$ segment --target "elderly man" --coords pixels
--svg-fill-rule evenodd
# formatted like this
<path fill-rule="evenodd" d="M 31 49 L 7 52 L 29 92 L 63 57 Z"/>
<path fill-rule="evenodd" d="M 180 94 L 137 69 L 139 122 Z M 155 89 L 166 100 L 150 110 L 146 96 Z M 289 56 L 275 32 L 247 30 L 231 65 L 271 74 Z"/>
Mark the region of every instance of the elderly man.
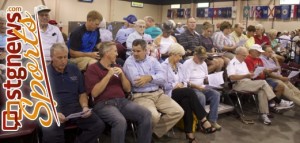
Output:
<path fill-rule="evenodd" d="M 152 44 L 153 41 L 150 35 L 145 33 L 144 32 L 144 31 L 146 27 L 146 22 L 143 20 L 140 19 L 135 22 L 135 31 L 129 35 L 126 41 L 127 53 L 126 51 L 127 56 L 130 56 L 132 52 L 131 53 L 132 48 L 132 44 L 134 40 L 138 39 L 142 39 L 146 41 L 148 44 Z"/>
<path fill-rule="evenodd" d="M 145 40 L 141 39 L 137 39 L 133 41 L 133 55 L 127 58 L 124 65 L 124 71 L 133 87 L 132 89 L 133 95 L 133 101 L 137 103 L 142 106 L 146 107 L 152 114 L 152 119 L 153 131 L 157 137 L 161 137 L 171 129 L 183 116 L 184 112 L 182 108 L 173 100 L 169 96 L 165 94 L 163 90 L 158 87 L 165 85 L 164 72 L 158 60 L 150 56 L 147 56 L 147 50 L 146 48 L 147 44 Z"/>
<path fill-rule="evenodd" d="M 243 33 L 244 28 L 242 24 L 238 23 L 234 25 L 234 30 L 230 35 L 231 41 L 232 39 L 235 43 L 239 43 L 242 39 L 243 40 L 246 42 L 247 38 L 248 39 L 246 35 L 244 34 Z M 243 46 L 245 45 L 241 45 L 239 46 Z"/>
<path fill-rule="evenodd" d="M 204 81 L 207 80 L 208 72 L 208 68 L 206 63 L 205 62 L 208 56 L 207 55 L 206 50 L 204 47 L 200 46 L 194 49 L 194 56 L 190 59 L 186 60 L 183 65 L 183 69 L 185 70 L 186 77 L 189 82 L 189 87 L 194 89 L 197 95 L 202 106 L 205 107 L 206 103 L 206 101 L 210 101 L 210 109 L 209 118 L 208 118 L 213 126 L 215 128 L 219 130 L 221 129 L 221 126 L 217 123 L 218 115 L 218 108 L 220 100 L 220 93 L 213 89 L 209 88 L 205 88 Z"/>
<path fill-rule="evenodd" d="M 145 18 L 144 16 L 144 19 L 146 23 L 146 28 L 145 33 L 150 35 L 152 38 L 153 39 L 154 39 L 158 36 L 162 34 L 162 30 L 158 27 L 155 25 L 155 23 L 154 18 L 150 16 L 146 16 Z"/>
<path fill-rule="evenodd" d="M 264 46 L 263 49 L 265 52 L 264 51 L 260 57 L 260 58 L 264 64 L 264 67 L 273 71 L 269 75 L 271 78 L 273 80 L 284 87 L 283 96 L 284 96 L 290 100 L 295 102 L 298 105 L 300 105 L 300 93 L 299 89 L 289 82 L 289 78 L 287 77 L 282 76 L 280 72 L 280 67 L 279 63 L 274 55 L 274 51 L 273 51 L 271 46 Z"/>
<path fill-rule="evenodd" d="M 70 48 L 70 53 L 71 59 L 69 60 L 73 63 L 77 64 L 77 65 L 80 70 L 84 70 L 88 67 L 87 66 L 97 62 L 98 59 L 99 61 L 99 56 L 97 51 L 96 46 L 100 41 L 99 25 L 100 23 L 103 19 L 102 15 L 98 12 L 94 10 L 91 10 L 87 15 L 87 22 L 73 31 L 70 35 L 70 39 L 68 43 L 68 47 Z"/>
<path fill-rule="evenodd" d="M 42 47 L 44 55 L 46 62 L 50 63 L 51 60 L 50 55 L 50 49 L 54 43 L 64 43 L 64 40 L 61 32 L 58 27 L 53 25 L 49 24 L 50 17 L 49 12 L 51 11 L 48 7 L 43 5 L 39 5 L 34 8 L 34 11 L 38 16 L 39 27 L 42 41 Z"/>
<path fill-rule="evenodd" d="M 200 38 L 200 34 L 195 31 L 196 27 L 196 22 L 195 18 L 191 17 L 192 18 L 187 19 L 187 29 L 179 36 L 178 37 L 178 43 L 182 45 L 185 49 L 186 50 L 186 54 L 187 56 L 191 56 L 194 54 L 192 54 L 196 46 L 200 46 L 201 42 Z"/>
<path fill-rule="evenodd" d="M 250 80 L 253 78 L 254 74 L 249 72 L 248 68 L 245 62 L 244 61 L 248 54 L 248 50 L 244 47 L 238 47 L 235 52 L 236 56 L 232 59 L 227 67 L 227 73 L 230 80 L 234 83 L 232 88 L 238 91 L 243 91 L 254 92 L 258 94 L 259 105 L 259 109 L 261 114 L 261 118 L 264 124 L 269 125 L 271 124 L 271 121 L 268 116 L 269 113 L 268 102 L 269 101 L 275 98 L 276 96 L 268 84 L 265 80 Z"/>
<path fill-rule="evenodd" d="M 139 128 L 138 131 L 138 143 L 150 143 L 151 141 L 152 130 L 151 119 L 151 113 L 145 108 L 125 98 L 125 92 L 130 92 L 131 88 L 130 83 L 120 67 L 117 65 L 115 65 L 115 61 L 118 54 L 116 46 L 114 42 L 102 42 L 98 47 L 101 60 L 98 62 L 89 66 L 85 74 L 85 82 L 87 93 L 92 95 L 95 99 L 95 105 L 93 110 L 101 119 L 112 127 L 111 131 L 112 133 L 112 143 L 124 143 L 125 139 L 127 123 L 126 119 L 132 121 L 136 122 Z"/>
<path fill-rule="evenodd" d="M 50 55 L 52 60 L 51 64 L 47 66 L 50 81 L 53 95 L 58 104 L 57 108 L 59 120 L 63 124 L 59 127 L 55 124 L 48 128 L 44 127 L 42 128 L 43 136 L 43 143 L 64 143 L 64 128 L 67 123 L 75 123 L 82 131 L 77 138 L 77 143 L 97 143 L 97 139 L 100 134 L 104 131 L 105 125 L 102 120 L 97 117 L 88 107 L 88 98 L 85 92 L 84 84 L 83 79 L 81 73 L 75 65 L 69 64 L 67 63 L 68 59 L 68 50 L 64 43 L 57 43 L 52 46 L 50 50 Z M 75 118 L 68 118 L 67 116 L 73 113 L 77 113 L 82 112 L 81 117 Z M 42 113 L 46 111 L 43 109 Z"/>
<path fill-rule="evenodd" d="M 250 72 L 254 72 L 256 68 L 260 67 L 264 67 L 264 65 L 262 61 L 259 57 L 263 51 L 261 46 L 257 44 L 252 45 L 249 50 L 249 55 L 246 57 L 245 62 Z M 284 90 L 284 86 L 282 85 L 270 78 L 270 73 L 274 71 L 276 69 L 267 69 L 265 68 L 255 79 L 255 80 L 259 79 L 264 80 L 270 85 L 275 92 L 275 93 L 278 97 L 281 96 Z M 293 104 L 292 102 L 289 102 L 282 99 L 280 99 L 276 97 L 275 99 L 274 97 L 275 105 L 274 102 L 271 102 L 270 107 L 274 108 L 276 110 L 291 108 Z"/>

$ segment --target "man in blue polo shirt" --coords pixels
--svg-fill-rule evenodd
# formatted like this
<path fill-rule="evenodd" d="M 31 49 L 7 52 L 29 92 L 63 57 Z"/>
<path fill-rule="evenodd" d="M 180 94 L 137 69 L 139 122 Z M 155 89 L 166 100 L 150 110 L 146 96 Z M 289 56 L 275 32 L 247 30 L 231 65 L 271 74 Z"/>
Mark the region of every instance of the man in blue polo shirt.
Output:
<path fill-rule="evenodd" d="M 50 55 L 52 60 L 51 64 L 47 67 L 52 90 L 53 96 L 57 103 L 57 110 L 59 119 L 62 125 L 59 127 L 55 124 L 48 128 L 44 127 L 42 128 L 43 136 L 43 143 L 64 143 L 64 128 L 67 122 L 71 123 L 75 123 L 82 131 L 77 138 L 76 142 L 81 143 L 96 143 L 98 137 L 103 131 L 105 127 L 103 121 L 96 116 L 88 107 L 88 99 L 85 91 L 83 79 L 81 73 L 76 66 L 67 63 L 68 51 L 67 47 L 61 43 L 57 43 L 52 46 L 50 50 Z M 77 113 L 82 111 L 81 117 L 75 118 L 68 118 L 67 116 L 73 113 Z"/>
<path fill-rule="evenodd" d="M 89 12 L 87 16 L 87 23 L 79 27 L 71 33 L 70 38 L 68 42 L 68 46 L 70 49 L 71 62 L 77 64 L 78 68 L 81 70 L 85 70 L 87 66 L 97 62 L 98 59 L 99 61 L 99 57 L 98 52 L 94 52 L 97 51 L 95 47 L 100 41 L 99 25 L 100 23 L 103 19 L 102 15 L 98 12 L 94 10 L 93 10 Z"/>

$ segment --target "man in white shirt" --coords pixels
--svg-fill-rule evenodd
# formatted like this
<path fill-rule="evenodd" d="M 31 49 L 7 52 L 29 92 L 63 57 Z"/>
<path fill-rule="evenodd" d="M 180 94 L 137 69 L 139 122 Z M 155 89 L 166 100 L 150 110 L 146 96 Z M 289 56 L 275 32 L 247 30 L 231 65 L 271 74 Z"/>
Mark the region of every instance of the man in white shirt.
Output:
<path fill-rule="evenodd" d="M 218 108 L 220 100 L 220 93 L 217 91 L 213 89 L 209 88 L 205 88 L 204 81 L 207 80 L 208 72 L 207 64 L 204 62 L 207 57 L 206 50 L 203 46 L 199 46 L 194 49 L 194 54 L 192 58 L 185 61 L 183 65 L 183 70 L 184 68 L 186 76 L 188 83 L 189 81 L 188 87 L 193 88 L 198 97 L 199 101 L 204 108 L 206 104 L 206 101 L 210 101 L 210 108 L 209 119 L 214 128 L 215 128 L 220 131 L 221 127 L 217 122 L 218 116 Z"/>
<path fill-rule="evenodd" d="M 47 8 L 49 7 L 43 5 L 39 5 L 34 8 L 34 13 L 37 14 L 38 14 L 39 26 L 41 37 L 42 43 L 42 47 L 44 55 L 46 62 L 50 62 L 51 61 L 50 54 L 50 49 L 54 43 L 64 43 L 64 40 L 61 32 L 57 26 L 52 25 L 48 23 L 50 19 L 49 11 L 50 13 L 51 9 Z"/>
<path fill-rule="evenodd" d="M 271 124 L 271 120 L 268 117 L 269 110 L 268 105 L 268 100 L 271 100 L 276 97 L 276 96 L 271 88 L 265 80 L 250 80 L 253 78 L 254 74 L 249 72 L 249 71 L 245 62 L 244 61 L 248 54 L 248 50 L 244 47 L 238 47 L 236 50 L 236 56 L 232 59 L 227 67 L 227 74 L 229 78 L 233 83 L 234 81 L 233 88 L 234 90 L 241 91 L 254 92 L 258 94 L 259 106 L 260 113 L 262 113 L 261 118 L 264 124 L 269 125 Z"/>

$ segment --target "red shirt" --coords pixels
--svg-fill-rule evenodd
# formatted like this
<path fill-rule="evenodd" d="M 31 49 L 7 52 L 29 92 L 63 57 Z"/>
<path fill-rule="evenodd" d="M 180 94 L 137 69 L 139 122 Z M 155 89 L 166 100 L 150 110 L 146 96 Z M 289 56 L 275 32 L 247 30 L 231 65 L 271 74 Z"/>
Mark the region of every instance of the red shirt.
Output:
<path fill-rule="evenodd" d="M 265 45 L 271 45 L 270 41 L 268 37 L 263 35 L 261 39 L 256 35 L 254 37 L 255 41 L 255 45 L 256 44 L 262 45 L 265 41 Z"/>
<path fill-rule="evenodd" d="M 262 60 L 259 58 L 254 58 L 249 55 L 248 55 L 245 60 L 245 62 L 248 68 L 249 72 L 253 73 L 255 70 L 255 68 L 259 66 L 259 67 L 263 67 L 264 66 Z M 257 78 L 254 79 L 264 79 L 266 78 L 264 72 L 263 72 L 261 73 L 260 74 Z"/>
<path fill-rule="evenodd" d="M 85 83 L 86 91 L 88 95 L 92 93 L 91 92 L 95 85 L 99 82 L 107 75 L 108 71 L 107 69 L 102 66 L 98 61 L 97 63 L 93 64 L 88 67 L 86 72 L 85 75 Z M 106 87 L 102 93 L 95 98 L 95 102 L 103 101 L 112 99 L 117 98 L 124 98 L 125 96 L 125 94 L 123 90 L 121 81 L 119 77 L 113 76 L 112 76 Z"/>

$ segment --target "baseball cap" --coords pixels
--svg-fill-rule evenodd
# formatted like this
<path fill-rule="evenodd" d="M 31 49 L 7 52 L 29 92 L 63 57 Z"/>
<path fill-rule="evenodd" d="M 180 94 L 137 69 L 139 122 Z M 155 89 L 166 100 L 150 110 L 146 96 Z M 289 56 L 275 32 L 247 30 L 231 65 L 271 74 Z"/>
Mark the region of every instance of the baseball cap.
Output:
<path fill-rule="evenodd" d="M 198 46 L 196 47 L 195 47 L 194 51 L 194 55 L 195 55 L 199 58 L 207 58 L 208 56 L 206 52 L 206 49 L 202 46 Z"/>
<path fill-rule="evenodd" d="M 167 21 L 163 23 L 162 30 L 166 32 L 172 32 L 173 30 L 173 23 L 169 21 Z"/>
<path fill-rule="evenodd" d="M 262 50 L 262 47 L 260 45 L 256 44 L 255 44 L 251 46 L 249 50 L 256 50 L 260 52 L 264 52 L 266 51 Z"/>
<path fill-rule="evenodd" d="M 48 6 L 42 5 L 38 5 L 40 6 L 36 6 L 34 9 L 34 13 L 36 14 L 42 11 L 48 11 L 48 12 L 52 10 L 47 7 Z"/>
<path fill-rule="evenodd" d="M 135 21 L 137 21 L 137 19 L 135 15 L 128 15 L 128 16 L 123 18 L 124 21 L 125 19 L 128 23 L 133 24 L 134 24 Z"/>

